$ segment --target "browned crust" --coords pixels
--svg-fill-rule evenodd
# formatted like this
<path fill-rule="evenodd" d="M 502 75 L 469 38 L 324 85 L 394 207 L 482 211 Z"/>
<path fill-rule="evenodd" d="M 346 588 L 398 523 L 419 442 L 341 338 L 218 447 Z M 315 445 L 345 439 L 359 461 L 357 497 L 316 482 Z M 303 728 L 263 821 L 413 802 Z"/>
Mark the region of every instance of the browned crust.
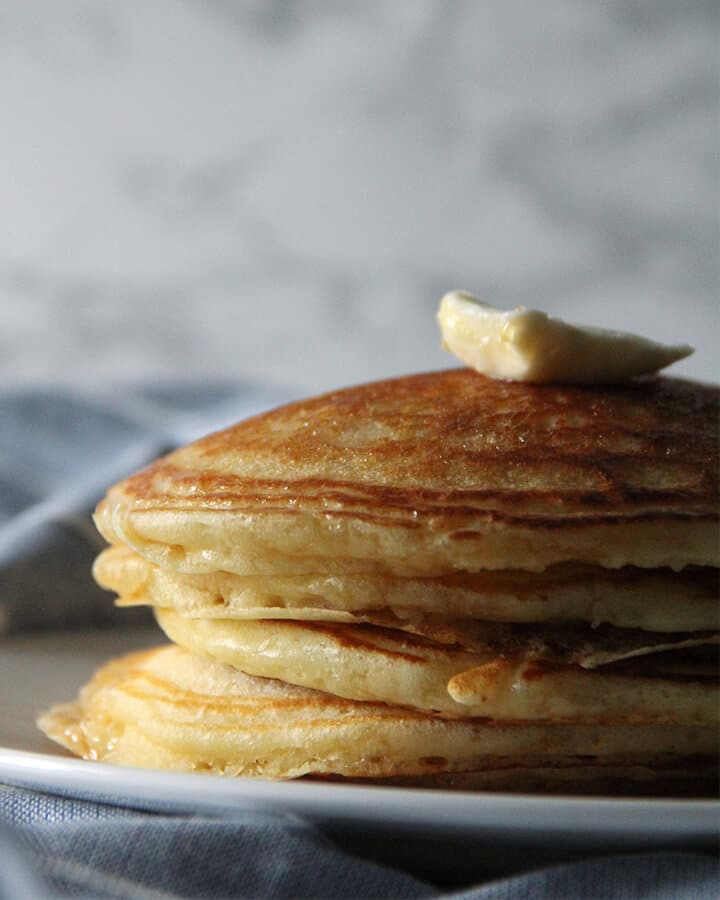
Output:
<path fill-rule="evenodd" d="M 238 510 L 261 514 L 319 511 L 326 516 L 415 527 L 431 527 L 434 516 L 452 524 L 457 541 L 464 538 L 468 521 L 526 521 L 537 527 L 579 526 L 620 519 L 625 523 L 657 520 L 718 520 L 718 389 L 678 379 L 654 378 L 603 388 L 540 386 L 493 381 L 468 370 L 451 370 L 377 382 L 294 403 L 226 429 L 170 455 L 119 485 L 110 495 L 114 503 L 136 509 Z"/>
<path fill-rule="evenodd" d="M 419 788 L 458 791 L 487 791 L 547 793 L 567 795 L 717 798 L 720 791 L 720 781 L 717 760 L 713 758 L 697 757 L 653 762 L 641 761 L 627 761 L 622 765 L 604 760 L 578 760 L 573 764 L 555 763 L 541 767 L 519 766 L 508 763 L 505 767 L 466 772 L 440 772 L 436 774 L 367 779 L 327 775 L 304 776 L 304 780 L 312 780 L 391 787 Z"/>

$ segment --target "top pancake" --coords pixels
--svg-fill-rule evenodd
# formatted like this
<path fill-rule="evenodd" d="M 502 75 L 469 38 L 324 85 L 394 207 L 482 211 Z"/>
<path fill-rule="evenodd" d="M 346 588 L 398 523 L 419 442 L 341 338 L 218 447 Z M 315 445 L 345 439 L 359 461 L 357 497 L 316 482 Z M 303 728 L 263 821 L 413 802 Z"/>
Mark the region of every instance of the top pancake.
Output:
<path fill-rule="evenodd" d="M 176 451 L 111 489 L 96 513 L 99 527 L 111 543 L 125 543 L 162 567 L 187 572 L 229 571 L 239 574 L 296 574 L 312 572 L 381 572 L 409 576 L 508 568 L 541 571 L 550 565 L 574 560 L 608 567 L 718 565 L 718 389 L 677 379 L 655 378 L 604 388 L 540 386 L 490 380 L 470 370 L 452 370 L 378 382 L 295 403 L 241 423 Z"/>

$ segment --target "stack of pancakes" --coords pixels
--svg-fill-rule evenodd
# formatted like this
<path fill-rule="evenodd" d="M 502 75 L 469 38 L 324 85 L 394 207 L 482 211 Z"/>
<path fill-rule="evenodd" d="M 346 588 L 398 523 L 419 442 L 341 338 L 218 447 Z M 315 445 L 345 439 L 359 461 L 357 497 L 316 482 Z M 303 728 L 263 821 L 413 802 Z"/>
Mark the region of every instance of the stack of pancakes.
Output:
<path fill-rule="evenodd" d="M 100 670 L 74 703 L 54 708 L 39 719 L 44 732 L 80 755 L 122 764 L 251 776 L 367 779 L 393 783 L 503 789 L 696 794 L 714 790 L 718 742 L 718 389 L 675 379 L 653 378 L 610 388 L 540 386 L 494 381 L 465 369 L 376 382 L 293 404 L 242 423 L 176 451 L 111 489 L 97 510 L 96 523 L 111 545 L 95 563 L 96 580 L 117 593 L 121 605 L 151 604 L 172 645 L 117 660 Z"/>

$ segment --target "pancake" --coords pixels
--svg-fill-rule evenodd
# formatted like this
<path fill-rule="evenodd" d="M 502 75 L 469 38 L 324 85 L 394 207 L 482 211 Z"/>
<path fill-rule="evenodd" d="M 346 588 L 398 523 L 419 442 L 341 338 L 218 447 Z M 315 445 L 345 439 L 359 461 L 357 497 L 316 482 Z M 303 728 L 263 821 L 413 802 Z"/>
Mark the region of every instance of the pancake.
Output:
<path fill-rule="evenodd" d="M 192 620 L 163 609 L 156 610 L 158 623 L 171 640 L 197 655 L 207 656 L 251 675 L 278 679 L 286 683 L 329 692 L 343 698 L 411 707 L 452 717 L 487 717 L 502 721 L 719 725 L 717 688 L 714 681 L 662 678 L 650 673 L 619 674 L 612 670 L 590 671 L 543 659 L 537 640 L 523 642 L 508 635 L 490 634 L 481 653 L 470 653 L 397 631 L 373 627 L 275 621 Z M 501 655 L 511 645 L 517 656 L 508 658 Z"/>
<path fill-rule="evenodd" d="M 323 780 L 350 781 L 356 783 L 416 788 L 469 791 L 497 791 L 505 793 L 552 793 L 566 795 L 621 795 L 659 797 L 707 798 L 718 794 L 718 768 L 716 763 L 705 758 L 684 759 L 680 769 L 675 761 L 664 765 L 644 766 L 640 764 L 621 766 L 596 761 L 586 766 L 576 760 L 564 765 L 522 766 L 505 765 L 495 769 L 425 776 L 385 778 L 381 780 L 332 778 L 326 775 Z"/>
<path fill-rule="evenodd" d="M 674 679 L 653 674 L 630 674 L 613 670 L 590 671 L 579 668 L 560 667 L 519 659 L 497 659 L 475 669 L 461 673 L 451 679 L 447 687 L 451 697 L 478 715 L 480 710 L 500 708 L 503 719 L 589 722 L 660 723 L 717 725 L 719 717 L 717 679 Z"/>
<path fill-rule="evenodd" d="M 231 572 L 240 575 L 379 573 L 409 577 L 436 577 L 464 571 L 519 569 L 538 572 L 558 563 L 576 561 L 607 568 L 717 566 L 720 561 L 718 518 L 718 388 L 670 378 L 639 379 L 616 387 L 591 388 L 544 386 L 495 381 L 465 369 L 405 377 L 347 389 L 293 404 L 246 421 L 174 452 L 110 490 L 96 512 L 97 525 L 110 543 L 124 543 L 164 569 L 188 573 Z"/>
<path fill-rule="evenodd" d="M 645 570 L 629 566 L 615 571 L 575 564 L 560 564 L 538 574 L 519 571 L 464 573 L 434 578 L 403 578 L 378 574 L 355 575 L 241 576 L 230 573 L 185 574 L 163 569 L 123 545 L 109 547 L 97 558 L 92 572 L 100 585 L 119 594 L 119 606 L 144 604 L 176 609 L 184 615 L 202 618 L 282 618 L 344 622 L 375 621 L 378 612 L 396 617 L 398 624 L 422 614 L 505 622 L 585 622 L 595 627 L 603 623 L 658 632 L 717 630 L 719 623 L 718 574 L 716 569 L 691 567 L 677 573 L 668 568 Z"/>
<path fill-rule="evenodd" d="M 150 605 L 174 645 L 119 660 L 100 669 L 75 702 L 54 708 L 38 720 L 45 733 L 80 756 L 121 764 L 248 777 L 349 779 L 390 784 L 486 789 L 697 793 L 716 785 L 718 736 L 718 388 L 655 376 L 611 387 L 540 386 L 493 381 L 467 369 L 376 382 L 298 402 L 251 419 L 178 450 L 110 489 L 95 511 L 98 528 L 111 545 L 95 562 L 97 582 L 117 593 L 119 605 Z"/>
<path fill-rule="evenodd" d="M 255 678 L 172 645 L 124 657 L 101 668 L 74 703 L 54 708 L 39 719 L 41 730 L 79 756 L 123 765 L 274 778 L 292 778 L 309 775 L 372 778 L 424 778 L 456 773 L 561 770 L 577 767 L 576 785 L 603 766 L 606 774 L 624 770 L 652 780 L 686 768 L 707 773 L 717 756 L 717 730 L 707 727 L 567 725 L 549 726 L 469 720 L 446 720 L 386 704 L 360 703 L 266 679 Z"/>
<path fill-rule="evenodd" d="M 652 665 L 657 667 L 658 659 L 677 658 L 680 653 L 703 648 L 711 654 L 720 645 L 720 634 L 716 631 L 652 633 L 645 630 L 599 626 L 591 630 L 580 624 L 500 623 L 472 620 L 446 620 L 438 616 L 419 616 L 399 621 L 395 617 L 378 613 L 368 619 L 368 623 L 388 628 L 396 627 L 443 645 L 454 645 L 468 651 L 484 653 L 490 645 L 497 654 L 506 657 L 522 657 L 564 665 L 576 665 L 586 669 L 593 669 L 640 657 L 652 657 Z"/>

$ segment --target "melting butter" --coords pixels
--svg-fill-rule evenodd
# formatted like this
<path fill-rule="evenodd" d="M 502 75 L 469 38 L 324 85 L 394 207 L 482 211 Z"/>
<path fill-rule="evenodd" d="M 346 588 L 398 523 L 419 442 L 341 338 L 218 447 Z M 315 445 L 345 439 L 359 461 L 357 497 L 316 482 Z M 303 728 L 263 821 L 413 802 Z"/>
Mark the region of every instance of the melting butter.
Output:
<path fill-rule="evenodd" d="M 453 291 L 441 299 L 438 316 L 444 347 L 469 366 L 491 378 L 537 383 L 605 384 L 620 382 L 638 375 L 653 373 L 693 353 L 693 348 L 687 345 L 670 346 L 628 333 L 569 324 L 539 311 L 521 307 L 508 311 L 495 308 L 462 291 Z"/>

